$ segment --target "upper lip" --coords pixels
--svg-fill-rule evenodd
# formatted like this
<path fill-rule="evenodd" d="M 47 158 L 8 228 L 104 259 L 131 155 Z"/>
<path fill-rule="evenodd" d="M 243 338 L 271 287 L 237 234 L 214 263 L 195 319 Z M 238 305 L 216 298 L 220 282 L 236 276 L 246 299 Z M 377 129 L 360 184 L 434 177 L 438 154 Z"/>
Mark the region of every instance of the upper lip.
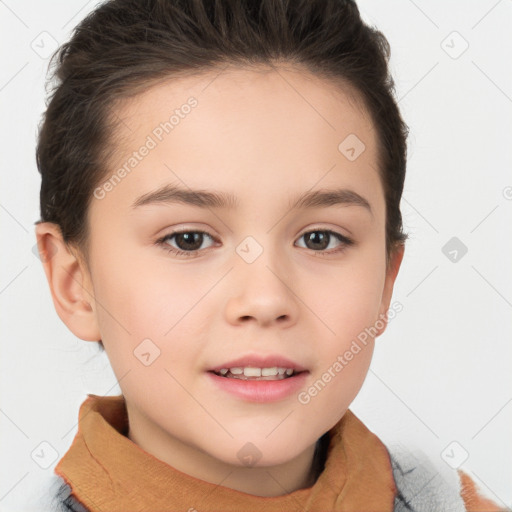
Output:
<path fill-rule="evenodd" d="M 306 371 L 307 369 L 301 365 L 283 356 L 277 355 L 260 355 L 254 354 L 252 355 L 246 355 L 215 366 L 209 370 L 218 372 L 222 369 L 226 369 L 239 367 L 243 368 L 247 367 L 262 368 L 272 368 L 274 367 L 292 369 L 296 372 Z"/>

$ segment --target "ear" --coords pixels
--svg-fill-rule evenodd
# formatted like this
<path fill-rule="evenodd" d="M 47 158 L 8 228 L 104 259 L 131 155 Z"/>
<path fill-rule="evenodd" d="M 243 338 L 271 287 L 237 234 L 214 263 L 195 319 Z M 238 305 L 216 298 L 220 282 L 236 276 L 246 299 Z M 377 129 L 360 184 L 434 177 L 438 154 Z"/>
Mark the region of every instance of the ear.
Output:
<path fill-rule="evenodd" d="M 75 335 L 84 341 L 100 341 L 101 338 L 93 305 L 95 304 L 90 276 L 85 265 L 64 241 L 59 226 L 53 223 L 44 222 L 36 224 L 35 229 L 39 253 L 49 285 L 54 305 L 58 316 Z"/>
<path fill-rule="evenodd" d="M 399 244 L 393 249 L 386 271 L 386 275 L 383 292 L 381 304 L 379 311 L 379 319 L 384 322 L 384 326 L 378 330 L 376 337 L 381 335 L 386 329 L 388 321 L 387 312 L 390 306 L 394 285 L 397 276 L 403 259 L 405 248 L 405 244 Z"/>

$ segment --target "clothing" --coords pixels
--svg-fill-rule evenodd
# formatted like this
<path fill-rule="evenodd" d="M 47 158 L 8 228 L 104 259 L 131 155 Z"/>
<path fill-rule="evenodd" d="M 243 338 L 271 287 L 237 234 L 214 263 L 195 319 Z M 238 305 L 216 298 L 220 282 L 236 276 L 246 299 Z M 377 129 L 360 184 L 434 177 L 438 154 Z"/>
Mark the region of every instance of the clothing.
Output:
<path fill-rule="evenodd" d="M 387 512 L 410 511 L 419 512 L 499 511 L 498 507 L 477 495 L 470 479 L 465 474 L 462 489 L 450 487 L 446 482 L 437 482 L 435 490 L 427 481 L 433 482 L 432 468 L 427 465 L 411 463 L 403 453 L 390 453 L 384 444 L 349 410 L 323 438 L 327 440 L 325 459 L 320 475 L 311 487 L 275 497 L 259 497 L 203 481 L 181 472 L 145 451 L 127 437 L 128 421 L 124 396 L 99 396 L 91 394 L 81 405 L 79 415 L 79 428 L 70 448 L 57 464 L 55 472 L 63 486 L 59 489 L 60 510 L 81 512 L 180 511 L 200 512 L 285 511 L 297 510 L 306 511 Z"/>

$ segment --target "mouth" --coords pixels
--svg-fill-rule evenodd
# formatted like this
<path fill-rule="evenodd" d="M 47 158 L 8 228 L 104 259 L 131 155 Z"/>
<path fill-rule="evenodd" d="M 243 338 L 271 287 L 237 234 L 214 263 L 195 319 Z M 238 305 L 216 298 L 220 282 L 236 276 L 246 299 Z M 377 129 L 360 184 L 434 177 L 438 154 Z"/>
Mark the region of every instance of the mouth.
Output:
<path fill-rule="evenodd" d="M 285 358 L 277 356 L 273 357 L 249 356 L 225 363 L 207 371 L 214 386 L 233 397 L 246 402 L 261 403 L 267 403 L 290 399 L 305 385 L 310 372 L 305 368 Z"/>
<path fill-rule="evenodd" d="M 219 370 L 212 370 L 211 372 L 220 377 L 231 379 L 258 381 L 275 381 L 288 379 L 306 371 L 298 371 L 294 368 L 280 367 L 253 367 L 247 366 L 245 367 L 240 367 L 222 368 Z"/>
<path fill-rule="evenodd" d="M 276 381 L 289 379 L 297 376 L 302 373 L 309 373 L 307 369 L 299 364 L 283 356 L 276 354 L 272 355 L 270 354 L 264 355 L 254 354 L 247 354 L 231 361 L 226 361 L 208 370 L 216 375 L 227 379 L 265 381 Z"/>

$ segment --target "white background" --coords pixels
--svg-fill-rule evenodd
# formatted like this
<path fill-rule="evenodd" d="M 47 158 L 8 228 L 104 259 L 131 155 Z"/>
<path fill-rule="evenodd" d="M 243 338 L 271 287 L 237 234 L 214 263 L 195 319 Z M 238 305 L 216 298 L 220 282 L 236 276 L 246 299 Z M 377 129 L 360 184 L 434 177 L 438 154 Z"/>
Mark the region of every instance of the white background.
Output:
<path fill-rule="evenodd" d="M 364 18 L 384 32 L 392 47 L 391 67 L 396 81 L 399 106 L 410 129 L 408 171 L 402 205 L 406 230 L 410 236 L 393 298 L 404 306 L 379 340 L 372 367 L 352 410 L 385 442 L 420 448 L 439 466 L 468 457 L 462 466 L 495 502 L 512 506 L 512 196 L 512 35 L 512 2 L 508 0 L 454 1 L 366 0 L 358 2 Z M 62 458 L 76 433 L 79 406 L 89 393 L 104 395 L 121 393 L 105 355 L 97 353 L 96 345 L 74 338 L 55 313 L 41 263 L 33 252 L 35 239 L 33 223 L 39 219 L 39 178 L 34 159 L 37 127 L 44 108 L 44 82 L 48 55 L 38 56 L 67 40 L 71 30 L 94 6 L 97 1 L 0 1 L 0 32 L 2 55 L 0 82 L 1 122 L 0 152 L 1 172 L 0 203 L 1 252 L 0 277 L 1 352 L 0 365 L 0 435 L 1 441 L 0 512 L 39 510 L 34 498 L 44 489 L 56 463 L 47 444 L 42 447 L 50 467 L 42 469 L 30 455 L 45 440 Z M 441 250 L 453 236 L 467 247 L 467 254 L 453 262 Z"/>

